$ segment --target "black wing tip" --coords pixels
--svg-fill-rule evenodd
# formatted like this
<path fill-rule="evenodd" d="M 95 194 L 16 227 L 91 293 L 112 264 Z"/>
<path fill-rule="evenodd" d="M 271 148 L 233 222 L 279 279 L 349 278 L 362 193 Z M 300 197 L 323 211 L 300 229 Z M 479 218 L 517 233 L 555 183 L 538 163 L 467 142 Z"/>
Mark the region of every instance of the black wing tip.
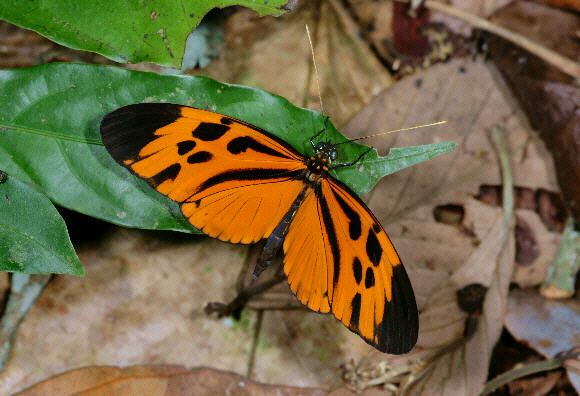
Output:
<path fill-rule="evenodd" d="M 405 270 L 402 264 L 393 267 L 392 288 L 392 298 L 390 302 L 386 301 L 384 317 L 382 323 L 379 324 L 377 329 L 379 344 L 373 344 L 376 348 L 383 352 L 391 354 L 404 354 L 409 352 L 416 344 L 418 337 L 419 320 L 416 302 L 411 283 Z"/>
<path fill-rule="evenodd" d="M 122 164 L 126 160 L 136 158 L 138 153 L 144 146 L 155 138 L 154 132 L 160 128 L 176 121 L 181 115 L 181 106 L 169 103 L 138 103 L 121 107 L 105 115 L 102 120 L 100 126 L 101 137 L 107 150 L 116 161 Z"/>

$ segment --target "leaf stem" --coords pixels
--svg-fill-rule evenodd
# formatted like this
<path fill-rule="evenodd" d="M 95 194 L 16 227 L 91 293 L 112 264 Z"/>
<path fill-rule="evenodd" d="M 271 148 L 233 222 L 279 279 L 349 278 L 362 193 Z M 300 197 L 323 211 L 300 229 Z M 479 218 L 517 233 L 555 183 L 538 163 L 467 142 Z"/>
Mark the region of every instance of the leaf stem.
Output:
<path fill-rule="evenodd" d="M 508 371 L 496 377 L 492 380 L 486 383 L 486 384 L 479 396 L 486 396 L 498 388 L 512 381 L 529 375 L 546 371 L 550 371 L 562 367 L 565 358 L 558 356 L 553 358 L 525 365 Z"/>
<path fill-rule="evenodd" d="M 4 365 L 8 359 L 14 337 L 20 324 L 51 278 L 51 275 L 33 275 L 17 273 L 13 273 L 11 279 L 11 289 L 6 306 L 5 310 L 0 322 L 0 372 L 4 367 Z"/>

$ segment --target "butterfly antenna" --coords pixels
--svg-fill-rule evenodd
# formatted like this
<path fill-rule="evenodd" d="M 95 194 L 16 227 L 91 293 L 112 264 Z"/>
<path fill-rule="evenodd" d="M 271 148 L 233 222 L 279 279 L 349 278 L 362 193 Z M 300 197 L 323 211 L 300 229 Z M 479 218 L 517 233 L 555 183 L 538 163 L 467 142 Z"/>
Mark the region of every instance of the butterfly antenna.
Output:
<path fill-rule="evenodd" d="M 323 105 L 320 86 L 319 75 L 315 58 L 315 54 L 311 37 L 309 29 L 308 24 L 305 24 L 306 30 L 307 35 L 311 51 L 312 58 L 315 74 L 315 78 L 317 86 L 318 93 L 321 111 L 322 115 L 326 115 Z M 325 138 L 327 137 L 326 134 L 326 129 L 325 132 Z"/>
<path fill-rule="evenodd" d="M 406 131 L 427 127 L 444 124 L 448 122 L 446 121 L 438 121 L 438 122 L 426 124 L 410 127 L 398 129 L 380 133 L 365 136 L 348 140 L 337 144 L 338 145 L 350 142 L 355 141 L 361 140 L 373 137 L 389 134 L 393 133 Z"/>

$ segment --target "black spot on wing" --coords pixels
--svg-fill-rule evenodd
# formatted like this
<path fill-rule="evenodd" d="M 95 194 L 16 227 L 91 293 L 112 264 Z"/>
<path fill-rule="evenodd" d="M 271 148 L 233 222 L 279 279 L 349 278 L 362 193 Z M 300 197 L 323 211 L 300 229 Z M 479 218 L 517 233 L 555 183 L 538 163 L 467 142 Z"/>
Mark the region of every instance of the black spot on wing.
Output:
<path fill-rule="evenodd" d="M 375 281 L 374 272 L 372 268 L 368 266 L 365 275 L 365 287 L 368 289 L 374 286 L 375 285 Z"/>
<path fill-rule="evenodd" d="M 355 257 L 353 261 L 353 271 L 356 283 L 359 284 L 362 280 L 362 265 L 358 257 Z"/>
<path fill-rule="evenodd" d="M 175 180 L 181 169 L 181 165 L 176 163 L 172 165 L 160 172 L 150 178 L 149 179 L 153 186 L 157 186 L 167 180 Z"/>
<path fill-rule="evenodd" d="M 351 302 L 352 314 L 350 320 L 350 327 L 354 329 L 358 329 L 359 323 L 361 306 L 361 302 L 362 298 L 360 293 L 356 293 Z"/>
<path fill-rule="evenodd" d="M 382 254 L 382 249 L 374 231 L 373 230 L 369 230 L 366 243 L 366 252 L 368 257 L 372 263 L 376 266 L 378 266 L 380 262 Z"/>
<path fill-rule="evenodd" d="M 418 335 L 418 313 L 415 299 L 411 284 L 404 268 L 401 264 L 393 267 L 392 288 L 392 297 L 391 301 L 385 300 L 385 308 L 382 320 L 377 326 L 375 330 L 378 340 L 377 348 L 384 352 L 394 354 L 401 354 L 406 353 L 411 350 L 417 341 Z"/>
<path fill-rule="evenodd" d="M 372 227 L 372 228 L 375 233 L 379 233 L 381 230 L 382 229 L 380 225 L 376 223 L 374 223 Z"/>
<path fill-rule="evenodd" d="M 336 191 L 332 190 L 334 196 L 342 210 L 349 220 L 349 235 L 352 240 L 358 240 L 361 234 L 361 220 L 359 214 L 349 205 L 347 203 Z"/>
<path fill-rule="evenodd" d="M 101 122 L 100 130 L 104 145 L 112 157 L 123 166 L 125 160 L 138 160 L 138 155 L 142 148 L 152 141 L 156 139 L 155 131 L 174 122 L 181 116 L 180 105 L 165 103 L 143 103 L 139 104 L 134 104 L 122 107 L 106 115 Z"/>
<path fill-rule="evenodd" d="M 231 127 L 225 125 L 205 122 L 201 122 L 197 128 L 193 130 L 192 135 L 195 138 L 197 138 L 203 141 L 214 141 L 222 137 Z"/>
<path fill-rule="evenodd" d="M 277 157 L 288 158 L 285 154 L 280 152 L 265 145 L 259 142 L 253 138 L 248 136 L 243 136 L 241 137 L 237 137 L 233 139 L 228 143 L 227 148 L 228 151 L 233 154 L 239 154 L 249 149 L 254 151 L 273 156 Z"/>
<path fill-rule="evenodd" d="M 180 155 L 184 155 L 188 153 L 195 148 L 196 144 L 196 142 L 192 140 L 186 140 L 188 141 L 183 141 L 178 143 L 177 145 L 178 149 L 178 154 Z"/>
<path fill-rule="evenodd" d="M 187 162 L 191 164 L 207 162 L 214 156 L 209 152 L 205 151 L 200 151 L 191 155 L 187 158 Z"/>
<path fill-rule="evenodd" d="M 230 118 L 226 117 L 222 117 L 220 121 L 222 124 L 226 125 L 230 125 L 235 121 Z"/>

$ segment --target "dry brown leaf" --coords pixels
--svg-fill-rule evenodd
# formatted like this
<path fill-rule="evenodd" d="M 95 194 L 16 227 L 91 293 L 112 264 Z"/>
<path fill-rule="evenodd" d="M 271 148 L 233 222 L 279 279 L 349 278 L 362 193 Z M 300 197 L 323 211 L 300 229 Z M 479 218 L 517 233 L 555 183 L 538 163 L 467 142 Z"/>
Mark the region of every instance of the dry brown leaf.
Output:
<path fill-rule="evenodd" d="M 78 252 L 87 272 L 86 278 L 57 277 L 50 283 L 22 323 L 15 339 L 11 358 L 0 375 L 0 394 L 9 394 L 55 374 L 78 367 L 95 365 L 167 364 L 181 364 L 189 367 L 210 364 L 217 368 L 244 374 L 247 370 L 248 358 L 252 343 L 254 314 L 248 311 L 237 324 L 230 319 L 217 320 L 207 316 L 203 311 L 206 302 L 231 298 L 235 281 L 246 255 L 245 248 L 201 237 L 115 229 L 99 243 L 82 248 Z"/>
<path fill-rule="evenodd" d="M 528 240 L 524 242 L 527 246 L 520 246 L 516 245 L 516 263 L 514 275 L 512 281 L 521 287 L 529 287 L 538 285 L 544 281 L 547 269 L 554 259 L 558 249 L 560 241 L 560 234 L 558 233 L 549 231 L 536 212 L 530 210 L 520 209 L 515 212 L 519 224 L 524 224 L 528 231 L 525 237 Z M 518 260 L 518 255 L 528 255 L 530 258 L 525 258 L 524 262 L 519 262 L 523 259 Z M 525 236 L 519 237 L 517 225 L 516 228 L 516 241 L 521 240 Z M 525 249 L 532 250 L 532 254 L 521 252 Z"/>
<path fill-rule="evenodd" d="M 565 352 L 580 345 L 580 302 L 573 299 L 562 301 L 549 300 L 542 297 L 536 290 L 516 290 L 509 295 L 508 310 L 505 323 L 507 328 L 514 337 L 534 349 L 547 358 L 552 358 L 561 352 Z M 576 391 L 580 392 L 580 373 L 571 369 L 567 371 L 569 378 Z"/>
<path fill-rule="evenodd" d="M 580 183 L 576 182 L 580 179 L 580 142 L 577 137 L 580 123 L 580 89 L 574 78 L 519 47 L 498 37 L 491 36 L 488 43 L 489 51 L 494 62 L 502 73 L 531 122 L 532 127 L 537 129 L 555 160 L 557 176 L 567 207 L 576 222 L 580 221 Z M 580 58 L 578 47 L 578 32 L 580 28 L 580 19 L 577 15 L 540 4 L 536 2 L 518 1 L 494 15 L 492 21 L 500 26 L 521 34 L 554 51 L 578 62 Z"/>
<path fill-rule="evenodd" d="M 243 396 L 322 396 L 327 393 L 321 389 L 288 387 L 262 384 L 248 380 L 240 375 L 208 368 L 202 368 L 190 370 L 182 366 L 169 365 L 165 366 L 137 366 L 121 368 L 115 367 L 90 367 L 73 370 L 56 376 L 35 385 L 18 394 L 18 396 L 50 396 L 54 395 L 105 396 L 113 395 L 122 396 L 164 396 L 183 396 L 187 395 L 206 396 L 222 395 Z"/>
<path fill-rule="evenodd" d="M 576 12 L 580 12 L 580 0 L 540 0 L 544 3 L 553 7 L 558 7 L 565 8 L 576 11 Z"/>
<path fill-rule="evenodd" d="M 339 0 L 302 2 L 297 9 L 279 18 L 257 18 L 253 12 L 240 11 L 230 17 L 225 26 L 225 44 L 222 57 L 200 72 L 219 80 L 264 88 L 269 91 L 283 96 L 293 103 L 320 111 L 319 97 L 313 67 L 311 51 L 304 24 L 309 24 L 319 73 L 324 109 L 336 125 L 342 125 L 384 88 L 392 83 L 391 77 L 374 56 L 367 44 L 359 36 L 358 28 Z"/>
<path fill-rule="evenodd" d="M 448 3 L 459 10 L 478 16 L 485 18 L 489 17 L 495 12 L 513 2 L 515 0 L 450 0 Z M 433 13 L 432 20 L 444 23 L 452 30 L 463 35 L 468 36 L 471 34 L 472 26 L 466 22 L 460 20 L 441 13 Z"/>
<path fill-rule="evenodd" d="M 544 396 L 550 394 L 550 392 L 554 387 L 562 376 L 562 372 L 552 372 L 544 377 L 525 378 L 513 381 L 508 384 L 510 394 L 521 396 Z"/>

